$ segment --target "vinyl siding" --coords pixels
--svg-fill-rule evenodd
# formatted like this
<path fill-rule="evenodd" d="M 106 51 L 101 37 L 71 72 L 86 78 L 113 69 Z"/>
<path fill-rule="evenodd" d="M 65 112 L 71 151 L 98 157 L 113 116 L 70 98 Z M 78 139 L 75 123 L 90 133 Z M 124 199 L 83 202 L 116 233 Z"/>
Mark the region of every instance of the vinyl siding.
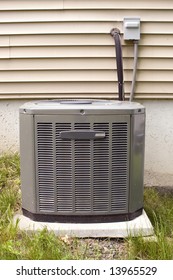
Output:
<path fill-rule="evenodd" d="M 53 0 L 49 1 L 43 0 L 10 0 L 0 1 L 0 99 L 57 98 L 72 98 L 76 97 L 95 98 L 117 98 L 117 80 L 114 43 L 109 31 L 115 26 L 123 32 L 123 17 L 141 17 L 141 39 L 139 43 L 139 58 L 135 98 L 142 99 L 173 99 L 173 0 L 144 0 L 125 0 Z M 128 99 L 131 85 L 133 62 L 133 44 L 122 40 L 123 44 L 125 91 Z"/>

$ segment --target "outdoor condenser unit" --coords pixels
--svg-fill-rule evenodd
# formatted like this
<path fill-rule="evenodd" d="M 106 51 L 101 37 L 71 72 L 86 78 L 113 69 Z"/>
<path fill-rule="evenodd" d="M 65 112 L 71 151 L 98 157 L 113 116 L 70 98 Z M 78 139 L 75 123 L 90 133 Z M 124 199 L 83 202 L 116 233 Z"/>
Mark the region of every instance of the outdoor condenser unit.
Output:
<path fill-rule="evenodd" d="M 108 222 L 130 220 L 142 214 L 143 204 L 143 184 L 145 117 L 145 110 L 143 106 L 134 102 L 99 100 L 82 100 L 57 100 L 30 102 L 23 105 L 20 109 L 20 137 L 21 159 L 22 199 L 22 204 L 23 214 L 34 220 L 41 221 L 54 221 L 75 223 Z"/>

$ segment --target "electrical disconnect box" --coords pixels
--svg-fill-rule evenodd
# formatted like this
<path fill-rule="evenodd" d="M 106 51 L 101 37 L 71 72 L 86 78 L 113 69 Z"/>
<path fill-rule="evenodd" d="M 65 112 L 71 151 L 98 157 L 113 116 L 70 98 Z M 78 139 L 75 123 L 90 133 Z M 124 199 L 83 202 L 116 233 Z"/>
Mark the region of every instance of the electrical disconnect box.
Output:
<path fill-rule="evenodd" d="M 140 38 L 140 18 L 138 17 L 134 18 L 132 17 L 128 18 L 130 17 L 126 18 L 124 18 L 124 40 L 139 40 Z"/>

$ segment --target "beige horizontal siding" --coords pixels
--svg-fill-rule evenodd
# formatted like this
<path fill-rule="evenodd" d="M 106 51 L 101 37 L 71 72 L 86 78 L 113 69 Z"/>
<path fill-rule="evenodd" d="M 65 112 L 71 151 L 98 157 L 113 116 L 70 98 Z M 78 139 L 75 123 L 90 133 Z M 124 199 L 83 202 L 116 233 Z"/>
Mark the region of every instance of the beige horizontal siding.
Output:
<path fill-rule="evenodd" d="M 108 82 L 112 82 L 117 81 L 117 76 L 115 70 L 75 70 L 71 71 L 67 70 L 63 71 L 52 70 L 42 71 L 36 70 L 38 71 L 0 71 L 0 82 L 26 82 L 42 82 L 46 81 L 59 82 L 77 82 L 77 81 L 81 82 L 85 81 L 90 82 L 101 82 L 103 81 Z M 172 71 L 162 71 L 158 70 L 153 73 L 153 71 L 145 70 L 139 70 L 137 76 L 137 82 L 144 81 L 150 82 L 154 80 L 158 82 L 160 81 L 160 77 L 162 77 L 162 81 L 165 82 L 167 81 L 170 82 L 172 81 Z M 132 70 L 126 70 L 124 74 L 126 81 L 130 82 L 132 79 Z"/>
<path fill-rule="evenodd" d="M 81 94 L 105 94 L 105 98 L 107 95 L 115 97 L 116 86 L 116 82 L 103 82 L 103 81 L 98 84 L 102 85 L 99 88 L 97 82 L 67 82 L 69 83 L 63 82 L 56 82 L 52 83 L 48 82 L 35 82 L 31 83 L 25 82 L 15 83 L 17 82 L 5 83 L 0 83 L 0 92 L 2 95 L 5 90 L 9 95 L 18 94 L 30 94 L 30 95 L 35 93 L 37 94 L 44 94 L 44 97 L 47 93 L 50 94 L 76 94 L 74 93 Z M 149 91 L 152 86 L 152 88 L 154 93 L 159 95 L 163 93 L 170 94 L 172 93 L 173 82 L 166 83 L 160 82 L 148 82 L 146 83 L 141 81 L 140 86 L 137 82 L 137 88 L 138 88 L 137 92 L 140 94 L 144 94 Z M 126 90 L 130 90 L 130 82 L 126 82 Z"/>
<path fill-rule="evenodd" d="M 115 27 L 119 28 L 120 30 L 124 29 L 122 23 L 118 22 L 111 21 L 113 22 L 83 22 L 77 21 L 75 22 L 50 22 L 44 23 L 46 22 L 40 23 L 42 22 L 36 23 L 5 23 L 1 24 L 0 35 L 19 35 L 28 34 L 26 35 L 35 34 L 73 34 L 82 34 L 80 33 L 89 34 L 109 34 L 111 29 Z M 141 24 L 141 34 L 172 34 L 173 27 L 173 23 L 163 22 L 148 22 Z"/>
<path fill-rule="evenodd" d="M 47 98 L 55 98 L 62 97 L 71 98 L 75 97 L 112 98 L 117 97 L 117 81 L 114 40 L 110 35 L 110 30 L 114 27 L 119 28 L 122 34 L 125 88 L 127 99 L 129 95 L 132 77 L 133 59 L 133 43 L 123 41 L 123 18 L 136 16 L 141 18 L 141 39 L 139 43 L 139 57 L 137 79 L 135 97 L 140 99 L 163 98 L 173 99 L 173 28 L 173 0 L 148 0 L 144 1 L 140 0 L 70 0 L 49 1 L 43 0 L 7 0 L 0 2 L 0 99 Z"/>
<path fill-rule="evenodd" d="M 172 0 L 164 0 L 164 4 L 163 5 L 163 0 L 157 0 L 157 4 L 156 5 L 156 0 L 144 0 L 146 1 L 138 0 L 131 0 L 133 1 L 125 0 L 120 0 L 122 1 L 114 0 L 56 0 L 48 0 L 50 1 L 44 0 L 1 0 L 0 3 L 0 10 L 5 10 L 3 11 L 12 10 L 14 11 L 19 10 L 42 10 L 65 9 L 76 9 L 74 10 L 83 9 L 87 9 L 91 10 L 96 9 L 123 9 L 121 10 L 128 9 L 133 9 L 131 10 L 140 9 L 153 10 L 157 9 L 159 10 L 168 7 L 173 9 L 173 5 Z"/>
<path fill-rule="evenodd" d="M 21 10 L 38 10 L 43 9 L 43 10 L 59 9 L 63 9 L 63 5 L 64 1 L 62 0 L 54 1 L 56 0 L 48 0 L 50 1 L 44 0 L 6 0 L 1 0 L 0 3 L 0 10 L 5 10 L 3 11 L 10 10 L 14 10 L 12 11 Z"/>
<path fill-rule="evenodd" d="M 116 82 L 100 82 L 100 89 L 97 82 L 67 82 L 69 83 L 63 82 L 56 82 L 52 83 L 48 82 L 37 82 L 30 83 L 26 82 L 22 83 L 23 82 L 17 83 L 12 82 L 10 83 L 0 83 L 0 93 L 3 94 L 4 90 L 9 95 L 14 95 L 18 94 L 20 95 L 24 94 L 31 95 L 35 93 L 37 94 L 44 94 L 45 97 L 48 94 L 71 94 L 89 94 L 87 95 L 94 94 L 105 94 L 105 97 L 110 96 L 115 97 L 116 86 Z M 153 90 L 153 93 L 161 95 L 164 91 L 165 94 L 171 94 L 172 92 L 173 82 L 166 83 L 160 82 L 148 82 L 146 83 L 141 81 L 142 87 L 137 82 L 137 94 L 144 94 L 149 91 L 152 86 Z M 130 82 L 126 82 L 126 91 L 130 89 Z"/>
<path fill-rule="evenodd" d="M 101 70 L 99 69 L 108 70 L 112 70 L 116 69 L 115 58 L 78 58 L 63 58 L 62 59 L 56 58 L 44 58 L 34 59 L 30 58 L 30 59 L 26 58 L 12 59 L 5 59 L 1 60 L 0 66 L 0 70 L 8 71 L 9 70 L 67 70 Z M 139 59 L 138 66 L 139 70 L 173 70 L 173 59 L 167 58 L 162 59 L 158 60 L 157 58 L 145 58 L 147 59 L 141 58 L 143 59 Z M 130 70 L 133 64 L 133 58 L 124 58 L 124 69 Z"/>
<path fill-rule="evenodd" d="M 163 0 L 157 0 L 157 4 L 155 0 L 144 0 L 146 1 L 138 0 L 130 0 L 132 1 L 126 0 L 120 0 L 122 1 L 114 0 L 80 0 L 82 1 L 74 0 L 65 0 L 64 3 L 64 8 L 73 9 L 116 9 L 118 8 L 123 10 L 126 9 L 134 9 L 132 10 L 139 9 L 148 9 L 146 10 L 153 9 L 162 9 L 168 5 L 169 8 L 173 7 L 173 4 L 171 0 L 165 0 L 164 3 L 166 6 L 163 5 Z"/>
<path fill-rule="evenodd" d="M 32 46 L 114 46 L 114 42 L 109 34 L 68 34 L 64 35 L 60 34 L 59 35 L 53 34 L 55 35 L 18 35 L 4 36 L 0 36 L 0 47 Z M 141 38 L 140 42 L 140 46 L 173 46 L 173 38 L 172 34 L 167 34 L 166 37 L 162 34 L 155 34 L 155 36 L 147 34 Z M 124 45 L 126 44 L 122 39 L 122 44 Z"/>
<path fill-rule="evenodd" d="M 0 11 L 0 19 L 2 23 L 34 23 L 45 22 L 45 17 L 47 22 L 80 22 L 103 22 L 101 21 L 108 22 L 121 21 L 127 13 L 129 17 L 140 16 L 142 21 L 156 22 L 160 22 L 160 20 L 157 15 L 158 14 L 153 14 L 153 10 L 143 10 L 137 9 L 133 10 L 125 9 L 121 10 L 117 9 L 112 9 L 106 11 L 102 10 L 56 10 L 26 11 L 25 12 L 21 11 L 6 11 Z M 162 18 L 162 22 L 167 22 L 168 20 L 172 21 L 172 12 L 169 8 L 169 6 L 165 7 L 164 13 L 165 11 L 166 16 Z"/>
<path fill-rule="evenodd" d="M 101 58 L 110 57 L 115 58 L 115 50 L 113 46 L 99 46 L 101 47 L 93 46 L 49 46 L 37 47 L 33 46 L 31 47 L 0 47 L 0 58 L 47 58 L 51 57 L 60 58 L 75 58 L 73 57 L 80 58 L 78 57 L 85 58 L 97 58 L 95 57 Z M 139 58 L 147 58 L 151 57 L 151 58 L 155 57 L 160 59 L 161 58 L 172 58 L 173 56 L 172 46 L 139 46 Z M 123 49 L 123 58 L 133 58 L 133 48 L 130 44 L 129 46 L 125 45 Z"/>
<path fill-rule="evenodd" d="M 95 46 L 71 46 L 51 47 L 20 47 L 0 48 L 0 58 L 49 58 L 53 57 L 58 58 L 97 58 L 97 57 L 101 59 L 107 57 L 115 57 L 115 52 L 114 47 L 104 46 L 99 47 Z M 173 58 L 173 51 L 172 46 L 161 47 L 161 46 L 157 47 L 153 46 L 149 47 L 144 47 L 140 46 L 139 49 L 139 58 L 154 58 L 152 57 L 159 58 Z M 123 54 L 124 58 L 129 58 L 127 57 L 133 58 L 133 46 L 125 46 L 123 50 Z"/>
<path fill-rule="evenodd" d="M 17 98 L 18 99 L 29 98 L 33 98 L 33 96 L 36 98 L 53 98 L 57 97 L 62 98 L 74 98 L 75 96 L 79 97 L 90 98 L 90 97 L 97 98 L 116 98 L 116 92 L 117 88 L 115 82 L 67 82 L 55 82 L 51 83 L 45 82 L 37 82 L 27 83 L 29 82 L 21 83 L 12 82 L 10 83 L 0 83 L 0 98 L 2 99 L 6 98 L 11 99 Z M 154 96 L 154 98 L 167 99 L 172 99 L 172 94 L 173 82 L 154 82 L 142 82 L 137 84 L 136 89 L 136 98 L 145 99 L 151 98 L 150 91 L 152 87 L 152 93 Z M 126 94 L 129 98 L 130 82 L 126 82 Z"/>

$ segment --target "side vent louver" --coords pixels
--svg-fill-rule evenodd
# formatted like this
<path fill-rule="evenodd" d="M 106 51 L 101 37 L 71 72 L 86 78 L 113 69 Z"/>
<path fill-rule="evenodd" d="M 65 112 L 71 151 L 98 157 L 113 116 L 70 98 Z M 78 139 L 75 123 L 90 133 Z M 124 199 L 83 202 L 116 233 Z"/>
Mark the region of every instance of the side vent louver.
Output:
<path fill-rule="evenodd" d="M 75 189 L 75 211 L 78 212 L 86 212 L 91 210 L 91 145 L 90 140 L 75 140 L 74 143 L 74 167 Z M 90 129 L 90 124 L 86 123 L 75 123 L 74 128 L 75 129 L 79 130 L 86 129 Z"/>
<path fill-rule="evenodd" d="M 73 210 L 73 190 L 72 171 L 72 145 L 71 140 L 67 140 L 63 141 L 59 136 L 61 131 L 69 130 L 71 129 L 71 125 L 69 122 L 68 124 L 62 123 L 64 124 L 57 123 L 56 125 L 55 123 L 56 135 L 55 139 L 56 145 L 56 168 L 55 172 L 56 176 L 56 181 L 57 203 L 57 211 L 68 212 L 74 211 Z"/>
<path fill-rule="evenodd" d="M 112 126 L 112 178 L 111 199 L 111 211 L 116 211 L 120 210 L 120 211 L 127 208 L 127 196 L 128 164 L 128 130 L 127 123 L 113 123 Z"/>
<path fill-rule="evenodd" d="M 93 210 L 95 211 L 104 212 L 108 212 L 109 208 L 109 124 L 95 123 L 94 126 L 94 130 L 102 130 L 106 133 L 106 137 L 104 139 L 96 140 L 94 141 L 93 152 Z"/>
<path fill-rule="evenodd" d="M 38 179 L 38 183 L 39 189 L 38 187 L 39 203 L 39 210 L 42 211 L 53 212 L 54 210 L 54 172 L 53 151 L 53 127 L 51 123 L 38 123 L 37 126 L 37 154 L 38 152 L 37 159 Z"/>

